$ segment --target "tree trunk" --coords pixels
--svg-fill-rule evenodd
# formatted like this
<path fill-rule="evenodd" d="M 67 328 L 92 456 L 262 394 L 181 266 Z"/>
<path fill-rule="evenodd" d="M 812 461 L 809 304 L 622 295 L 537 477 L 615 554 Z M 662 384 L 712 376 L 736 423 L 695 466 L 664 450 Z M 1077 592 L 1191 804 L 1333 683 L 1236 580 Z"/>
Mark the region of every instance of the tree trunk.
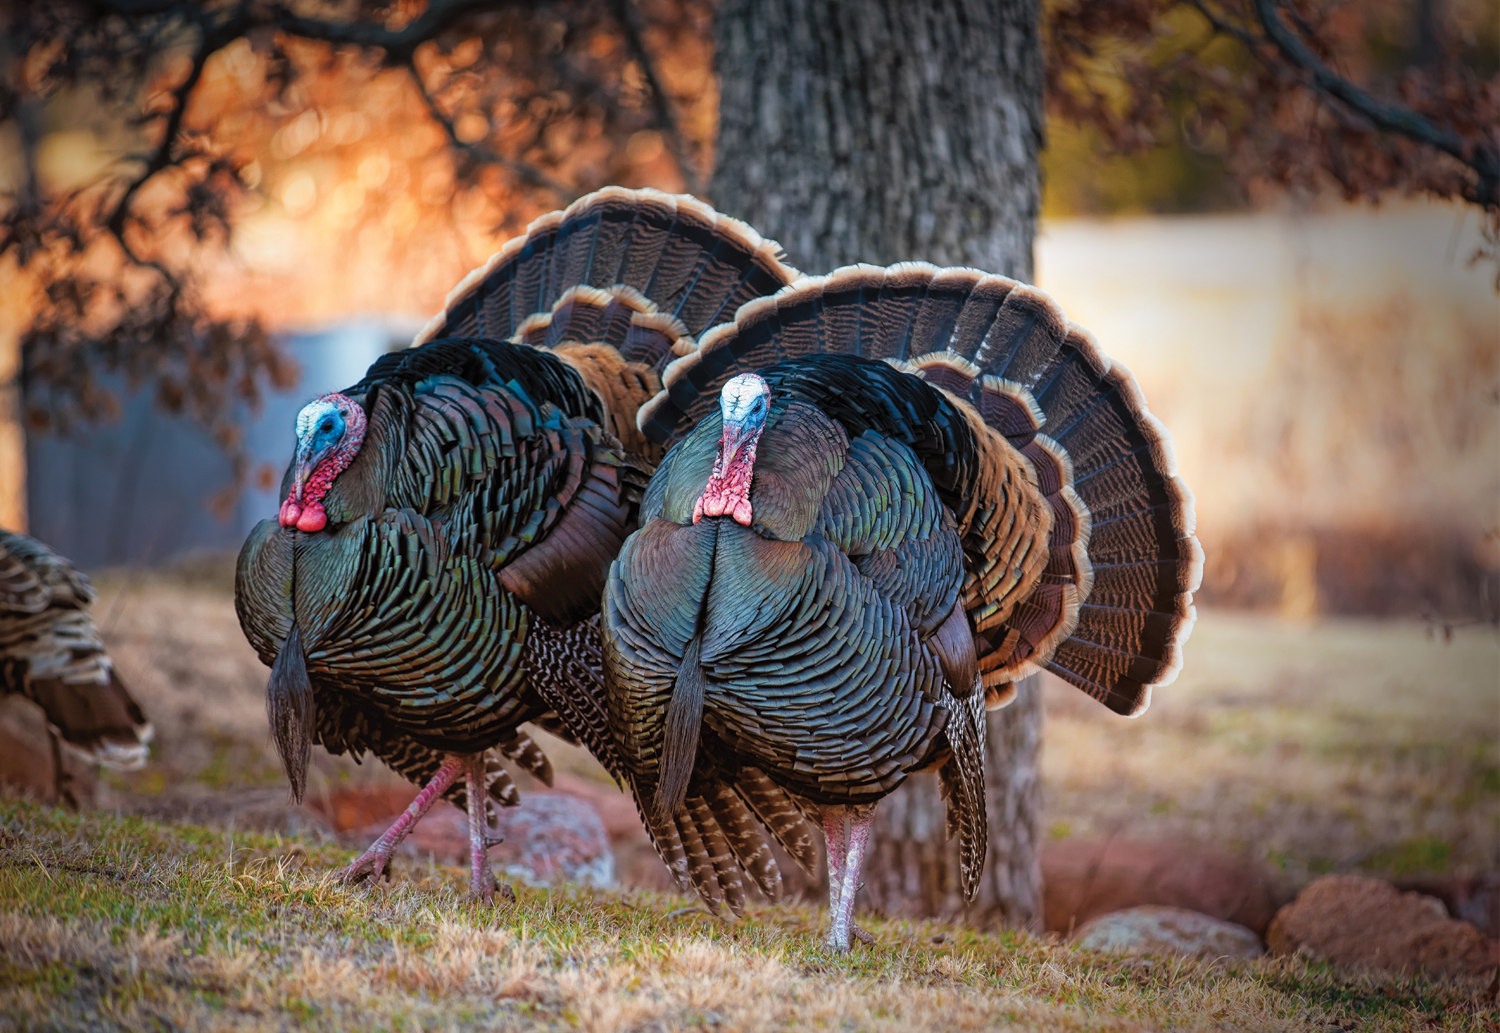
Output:
<path fill-rule="evenodd" d="M 716 14 L 717 67 L 722 81 L 716 169 L 709 189 L 713 204 L 782 243 L 795 266 L 812 274 L 859 261 L 885 265 L 906 259 L 969 266 L 1029 281 L 1039 201 L 1038 153 L 1042 140 L 1042 72 L 1036 0 L 723 0 Z M 1011 706 L 990 716 L 989 780 L 990 851 L 982 890 L 970 914 L 985 923 L 1035 928 L 1041 913 L 1037 862 L 1039 703 L 1036 686 L 1026 685 Z M 881 804 L 861 903 L 889 914 L 956 916 L 964 911 L 934 776 L 918 775 Z"/>

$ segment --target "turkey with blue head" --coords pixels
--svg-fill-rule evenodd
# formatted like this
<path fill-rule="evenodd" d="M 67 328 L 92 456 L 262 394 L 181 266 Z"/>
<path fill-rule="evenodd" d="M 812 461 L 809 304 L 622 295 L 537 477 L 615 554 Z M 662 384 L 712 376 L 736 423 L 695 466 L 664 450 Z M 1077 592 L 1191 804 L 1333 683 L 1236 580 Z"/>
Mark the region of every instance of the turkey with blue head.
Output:
<path fill-rule="evenodd" d="M 297 417 L 295 453 L 283 480 L 279 514 L 257 525 L 239 554 L 235 601 L 242 628 L 271 671 L 267 702 L 273 736 L 296 799 L 303 797 L 312 745 L 359 758 L 367 751 L 422 788 L 407 811 L 343 873 L 351 883 L 388 873 L 395 847 L 440 796 L 468 811 L 472 893 L 488 900 L 496 888 L 486 860 L 494 804 L 516 804 L 518 794 L 497 753 L 550 784 L 550 762 L 520 726 L 530 721 L 589 741 L 610 763 L 608 741 L 585 723 L 596 710 L 576 705 L 600 693 L 597 608 L 609 564 L 636 523 L 641 490 L 661 450 L 637 430 L 637 408 L 659 390 L 664 365 L 695 347 L 695 335 L 794 278 L 775 244 L 692 198 L 609 187 L 539 219 L 457 287 L 411 348 L 382 356 L 358 384 L 311 401 Z"/>
<path fill-rule="evenodd" d="M 639 411 L 645 437 L 670 449 L 647 486 L 635 532 L 610 570 L 602 610 L 607 721 L 617 754 L 659 844 L 688 838 L 685 827 L 716 786 L 751 774 L 824 828 L 828 859 L 831 948 L 846 950 L 875 806 L 914 771 L 937 769 L 958 845 L 962 888 L 973 899 L 986 851 L 985 710 L 1008 703 L 1020 678 L 1044 669 L 1076 685 L 1117 713 L 1137 716 L 1179 669 L 1202 567 L 1189 491 L 1176 474 L 1168 433 L 1149 412 L 1135 380 L 1036 288 L 976 271 L 909 263 L 886 268 L 856 266 L 800 281 L 745 306 L 665 370 L 663 391 Z M 707 850 L 674 869 L 711 904 L 737 879 L 732 852 Z"/>

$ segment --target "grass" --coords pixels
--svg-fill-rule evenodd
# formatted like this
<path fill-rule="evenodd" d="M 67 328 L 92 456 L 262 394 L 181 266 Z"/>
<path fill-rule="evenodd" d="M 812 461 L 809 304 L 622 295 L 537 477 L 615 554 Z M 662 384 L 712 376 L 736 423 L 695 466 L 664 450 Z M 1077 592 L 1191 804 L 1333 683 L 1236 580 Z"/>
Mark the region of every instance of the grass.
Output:
<path fill-rule="evenodd" d="M 77 816 L 22 802 L 0 802 L 0 1029 L 561 1029 L 616 1030 L 901 1029 L 1497 1031 L 1497 1015 L 1478 1006 L 1485 985 L 1338 971 L 1300 957 L 1221 965 L 1198 960 L 1132 959 L 1081 952 L 1052 938 L 981 934 L 950 925 L 862 919 L 879 942 L 838 958 L 821 950 L 822 912 L 800 904 L 754 907 L 743 921 L 720 924 L 680 897 L 635 889 L 541 891 L 517 886 L 518 903 L 494 911 L 465 903 L 462 871 L 401 857 L 394 884 L 349 891 L 326 875 L 350 855 L 315 813 L 291 807 L 264 722 L 265 671 L 240 635 L 222 570 L 199 577 L 102 576 L 98 616 L 118 667 L 157 725 L 158 738 L 145 771 L 104 777 L 96 812 Z M 1271 862 L 1294 889 L 1324 871 L 1363 871 L 1390 877 L 1494 871 L 1500 864 L 1500 640 L 1491 628 L 1464 628 L 1448 643 L 1416 623 L 1331 620 L 1304 624 L 1208 610 L 1189 641 L 1184 672 L 1139 721 L 1117 719 L 1060 682 L 1045 685 L 1044 841 L 1113 836 L 1207 842 Z M 399 782 L 377 764 L 355 765 L 316 753 L 310 788 L 313 799 L 344 784 Z M 601 774 L 586 754 L 548 745 L 558 769 L 587 777 Z"/>
<path fill-rule="evenodd" d="M 1416 622 L 1335 620 L 1299 624 L 1261 616 L 1211 611 L 1203 612 L 1187 646 L 1180 680 L 1155 693 L 1150 710 L 1137 721 L 1117 720 L 1061 682 L 1048 683 L 1043 759 L 1046 824 L 1052 838 L 1117 836 L 1144 840 L 1177 839 L 1213 844 L 1270 861 L 1294 888 L 1327 871 L 1359 871 L 1383 877 L 1469 874 L 1500 869 L 1500 638 L 1490 626 L 1461 629 L 1450 642 Z"/>
<path fill-rule="evenodd" d="M 13 800 L 0 805 L 0 1028 L 29 1029 L 689 1030 L 836 1029 L 881 1030 L 1043 1029 L 1048 1030 L 1493 1030 L 1496 1014 L 1479 1003 L 1483 983 L 1342 973 L 1297 957 L 1224 965 L 1198 960 L 1133 959 L 1085 952 L 1054 941 L 1012 934 L 994 936 L 934 923 L 869 921 L 876 943 L 836 957 L 820 948 L 821 912 L 799 905 L 759 906 L 738 922 L 717 922 L 676 896 L 634 891 L 543 891 L 516 887 L 518 902 L 493 909 L 465 902 L 460 868 L 402 864 L 393 883 L 356 891 L 334 883 L 327 874 L 347 853 L 306 839 L 158 823 L 141 817 L 72 814 Z"/>

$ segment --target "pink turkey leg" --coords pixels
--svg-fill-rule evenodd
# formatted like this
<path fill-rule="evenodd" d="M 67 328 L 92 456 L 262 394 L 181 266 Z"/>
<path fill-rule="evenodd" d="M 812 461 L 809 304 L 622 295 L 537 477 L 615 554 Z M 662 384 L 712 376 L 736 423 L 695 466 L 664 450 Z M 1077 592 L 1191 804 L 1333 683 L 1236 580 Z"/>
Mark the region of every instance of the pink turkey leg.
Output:
<path fill-rule="evenodd" d="M 822 808 L 822 823 L 825 836 L 827 867 L 829 886 L 829 913 L 831 922 L 838 913 L 847 847 L 848 822 L 845 808 L 829 806 Z"/>
<path fill-rule="evenodd" d="M 435 774 L 403 813 L 373 844 L 341 873 L 341 880 L 351 884 L 356 884 L 368 878 L 389 875 L 391 857 L 395 849 L 465 768 L 466 756 L 448 753 Z"/>
<path fill-rule="evenodd" d="M 486 903 L 492 902 L 497 883 L 488 863 L 487 851 L 492 842 L 486 822 L 486 763 L 483 753 L 468 757 L 465 764 L 466 792 L 469 827 L 471 898 Z"/>
<path fill-rule="evenodd" d="M 845 809 L 848 830 L 843 844 L 845 848 L 839 887 L 836 894 L 831 890 L 831 926 L 827 943 L 832 950 L 847 951 L 850 947 L 851 933 L 860 934 L 862 940 L 871 939 L 853 926 L 852 917 L 854 902 L 860 886 L 860 878 L 873 826 L 873 808 L 862 810 Z"/>

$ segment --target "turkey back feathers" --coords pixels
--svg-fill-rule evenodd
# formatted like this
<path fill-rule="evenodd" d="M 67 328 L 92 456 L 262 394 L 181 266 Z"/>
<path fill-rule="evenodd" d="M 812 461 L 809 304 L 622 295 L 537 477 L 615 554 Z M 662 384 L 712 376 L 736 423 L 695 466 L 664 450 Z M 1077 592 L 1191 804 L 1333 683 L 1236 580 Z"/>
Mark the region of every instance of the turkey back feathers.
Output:
<path fill-rule="evenodd" d="M 798 281 L 772 296 L 751 301 L 665 369 L 663 390 L 639 411 L 640 430 L 653 442 L 670 447 L 716 410 L 721 385 L 740 372 L 759 372 L 777 392 L 821 407 L 854 437 L 870 427 L 911 446 L 958 523 L 969 573 L 963 601 L 974 628 L 983 684 L 992 704 L 1004 701 L 1014 680 L 1045 667 L 1120 713 L 1136 716 L 1149 704 L 1151 688 L 1175 679 L 1195 613 L 1191 600 L 1203 569 L 1190 492 L 1177 475 L 1169 434 L 1149 411 L 1131 373 L 1102 354 L 1086 331 L 1067 321 L 1050 297 L 1033 287 L 979 271 L 905 263 L 890 267 L 854 266 Z"/>
<path fill-rule="evenodd" d="M 119 770 L 137 769 L 145 764 L 153 731 L 142 710 L 116 674 L 90 612 L 96 594 L 88 578 L 40 541 L 22 534 L 0 531 L 0 694 L 19 693 L 42 707 L 52 733 L 91 760 Z"/>

